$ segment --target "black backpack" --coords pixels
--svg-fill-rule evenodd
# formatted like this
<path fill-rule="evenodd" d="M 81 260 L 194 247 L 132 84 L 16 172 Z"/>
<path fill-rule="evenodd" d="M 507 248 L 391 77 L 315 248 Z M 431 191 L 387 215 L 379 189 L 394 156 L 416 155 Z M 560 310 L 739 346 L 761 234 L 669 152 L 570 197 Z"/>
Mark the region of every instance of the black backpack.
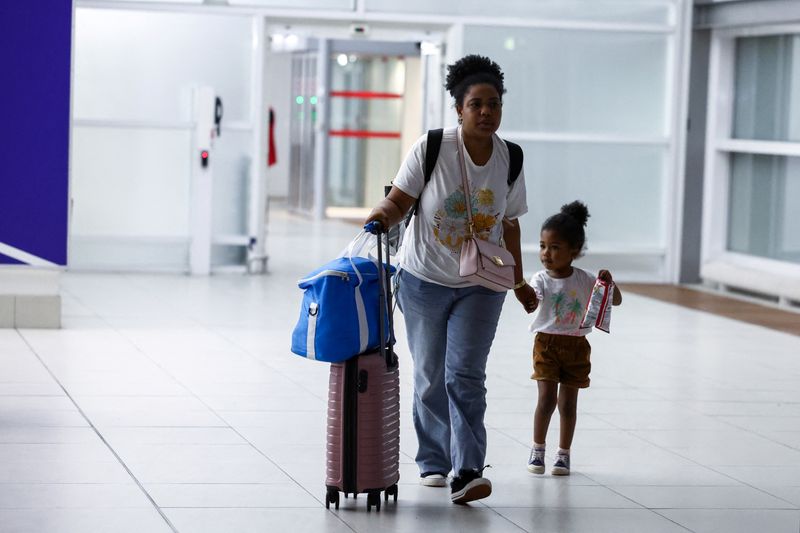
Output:
<path fill-rule="evenodd" d="M 429 182 L 437 161 L 443 137 L 443 129 L 428 130 L 427 134 L 427 143 L 424 167 L 424 180 L 425 186 Z M 507 182 L 510 187 L 520 175 L 523 164 L 523 151 L 519 145 L 510 141 L 504 140 L 509 150 L 510 161 Z M 405 226 L 408 227 L 412 217 L 416 215 L 419 205 L 422 192 L 420 194 L 412 208 L 407 215 L 405 221 Z"/>

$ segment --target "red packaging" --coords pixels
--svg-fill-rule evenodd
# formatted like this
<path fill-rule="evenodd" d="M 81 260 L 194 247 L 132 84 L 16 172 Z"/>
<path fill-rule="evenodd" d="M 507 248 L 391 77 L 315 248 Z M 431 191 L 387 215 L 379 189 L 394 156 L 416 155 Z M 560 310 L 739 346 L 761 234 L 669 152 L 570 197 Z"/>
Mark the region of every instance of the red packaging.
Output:
<path fill-rule="evenodd" d="M 614 283 L 604 281 L 598 278 L 595 282 L 585 313 L 580 325 L 582 329 L 594 327 L 607 333 L 610 333 L 610 326 L 612 302 L 614 289 Z"/>

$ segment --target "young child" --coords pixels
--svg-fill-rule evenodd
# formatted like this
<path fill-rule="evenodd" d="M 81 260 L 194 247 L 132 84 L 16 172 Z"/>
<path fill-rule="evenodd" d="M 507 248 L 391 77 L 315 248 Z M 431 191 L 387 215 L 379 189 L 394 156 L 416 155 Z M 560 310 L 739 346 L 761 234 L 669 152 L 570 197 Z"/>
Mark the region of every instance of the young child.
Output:
<path fill-rule="evenodd" d="M 596 279 L 584 270 L 572 266 L 572 262 L 581 255 L 585 242 L 584 227 L 589 216 L 587 207 L 578 200 L 562 207 L 560 212 L 548 218 L 541 227 L 540 242 L 540 259 L 545 269 L 536 273 L 531 282 L 539 301 L 538 311 L 529 329 L 536 334 L 533 351 L 534 371 L 532 378 L 538 382 L 538 400 L 534 417 L 533 445 L 528 462 L 528 471 L 541 475 L 545 470 L 545 439 L 553 411 L 558 407 L 560 418 L 560 435 L 559 448 L 551 471 L 552 475 L 570 475 L 570 448 L 575 430 L 578 390 L 590 386 L 590 346 L 585 337 L 592 329 L 581 329 L 580 324 Z M 615 285 L 612 301 L 613 305 L 621 304 L 621 294 Z M 601 270 L 597 277 L 611 283 L 612 277 L 608 270 Z"/>

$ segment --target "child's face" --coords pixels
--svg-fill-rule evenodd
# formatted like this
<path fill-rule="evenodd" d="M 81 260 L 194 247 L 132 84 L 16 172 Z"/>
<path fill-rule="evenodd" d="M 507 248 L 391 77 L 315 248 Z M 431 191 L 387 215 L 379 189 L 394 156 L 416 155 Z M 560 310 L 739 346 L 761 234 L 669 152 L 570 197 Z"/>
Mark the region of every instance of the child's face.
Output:
<path fill-rule="evenodd" d="M 552 230 L 542 230 L 540 237 L 540 259 L 543 265 L 550 273 L 556 277 L 569 276 L 571 273 L 571 263 L 578 255 L 580 250 L 571 249 L 569 243 L 563 239 L 559 234 Z"/>

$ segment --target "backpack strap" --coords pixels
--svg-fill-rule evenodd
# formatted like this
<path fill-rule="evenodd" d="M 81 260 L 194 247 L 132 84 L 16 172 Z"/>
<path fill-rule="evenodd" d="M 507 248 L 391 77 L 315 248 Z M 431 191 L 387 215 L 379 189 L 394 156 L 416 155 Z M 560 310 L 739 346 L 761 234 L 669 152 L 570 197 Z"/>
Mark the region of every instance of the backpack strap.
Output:
<path fill-rule="evenodd" d="M 427 133 L 427 138 L 425 159 L 424 168 L 424 181 L 423 190 L 430 180 L 437 161 L 440 150 L 443 137 L 443 128 L 430 130 Z M 416 215 L 419 205 L 422 192 L 421 191 L 412 208 L 406 216 L 406 227 L 410 224 L 411 218 Z"/>
<path fill-rule="evenodd" d="M 521 147 L 517 144 L 510 141 L 504 140 L 508 148 L 510 157 L 508 177 L 507 182 L 510 188 L 516 180 L 521 172 L 523 165 L 523 152 Z"/>
<path fill-rule="evenodd" d="M 424 179 L 425 186 L 429 182 L 437 161 L 440 150 L 443 137 L 443 128 L 438 129 L 429 130 L 427 134 L 426 154 L 425 156 Z"/>

